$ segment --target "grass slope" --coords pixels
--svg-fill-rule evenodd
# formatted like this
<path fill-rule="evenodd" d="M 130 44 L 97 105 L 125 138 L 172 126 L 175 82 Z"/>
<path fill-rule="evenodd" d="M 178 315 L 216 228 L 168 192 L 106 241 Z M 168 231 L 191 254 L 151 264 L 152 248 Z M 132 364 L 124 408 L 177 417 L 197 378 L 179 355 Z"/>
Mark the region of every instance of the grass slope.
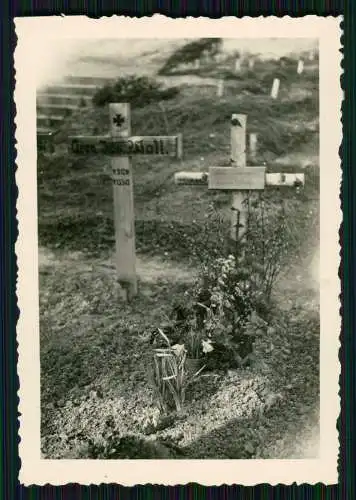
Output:
<path fill-rule="evenodd" d="M 223 100 L 215 97 L 215 88 L 198 85 L 182 87 L 180 95 L 165 103 L 163 111 L 156 103 L 132 110 L 132 130 L 137 135 L 183 134 L 183 161 L 144 157 L 133 159 L 137 242 L 139 251 L 151 251 L 162 246 L 169 252 L 175 247 L 179 256 L 188 254 L 183 248 L 185 236 L 189 238 L 200 232 L 201 224 L 209 202 L 216 201 L 229 215 L 229 196 L 223 193 L 211 193 L 205 188 L 194 188 L 174 185 L 173 174 L 179 170 L 203 170 L 213 165 L 229 165 L 230 155 L 229 120 L 233 112 L 248 114 L 248 131 L 258 132 L 259 150 L 255 163 L 248 157 L 248 163 L 266 164 L 268 171 L 295 171 L 306 165 L 316 166 L 318 151 L 318 116 L 317 75 L 313 73 L 296 83 L 294 79 L 284 86 L 285 97 L 273 102 L 268 95 L 245 94 L 241 87 L 252 86 L 267 78 L 268 68 L 261 75 L 248 73 L 244 82 L 238 80 L 228 85 Z M 61 143 L 55 156 L 51 159 L 40 157 L 38 164 L 39 204 L 39 238 L 42 245 L 86 249 L 90 252 L 113 248 L 112 205 L 109 158 L 74 157 L 66 151 L 66 137 L 70 134 L 103 134 L 108 132 L 108 112 L 106 108 L 94 109 L 90 108 L 79 112 L 67 122 L 58 138 Z M 283 165 L 278 159 L 299 153 L 299 164 Z M 177 235 L 177 241 L 169 242 L 174 231 Z"/>

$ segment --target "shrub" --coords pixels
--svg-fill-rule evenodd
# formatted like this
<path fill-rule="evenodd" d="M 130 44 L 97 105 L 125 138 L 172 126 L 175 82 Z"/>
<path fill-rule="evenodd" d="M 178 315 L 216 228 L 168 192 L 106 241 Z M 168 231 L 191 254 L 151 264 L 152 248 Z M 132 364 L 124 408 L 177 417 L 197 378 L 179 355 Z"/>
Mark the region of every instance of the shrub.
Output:
<path fill-rule="evenodd" d="M 194 292 L 197 301 L 204 299 L 205 315 L 201 318 L 201 324 L 205 337 L 211 341 L 214 350 L 207 356 L 210 362 L 221 364 L 218 358 L 221 357 L 221 353 L 225 351 L 223 363 L 241 365 L 252 350 L 253 336 L 251 332 L 251 319 L 256 317 L 259 304 L 263 299 L 262 293 L 251 286 L 248 274 L 232 254 L 226 258 L 218 258 L 203 270 L 201 280 L 197 282 Z"/>
<path fill-rule="evenodd" d="M 213 261 L 228 250 L 228 245 L 226 235 L 228 228 L 228 223 L 219 210 L 216 203 L 210 202 L 206 210 L 204 221 L 199 223 L 198 227 L 194 228 L 195 232 L 195 237 L 192 243 L 191 253 L 196 257 L 200 264 L 204 266 L 209 265 L 209 262 Z"/>
<path fill-rule="evenodd" d="M 180 92 L 177 87 L 164 88 L 161 84 L 152 79 L 145 77 L 130 76 L 128 77 L 121 77 L 113 84 L 106 85 L 99 89 L 93 97 L 93 104 L 96 106 L 103 106 L 109 103 L 116 102 L 129 102 L 136 107 L 142 107 L 150 103 L 173 98 Z"/>
<path fill-rule="evenodd" d="M 203 358 L 206 353 L 213 350 L 210 340 L 204 330 L 201 319 L 204 314 L 205 305 L 194 301 L 194 297 L 190 297 L 187 290 L 184 295 L 175 301 L 172 307 L 171 313 L 167 322 L 161 325 L 163 331 L 173 344 L 183 344 L 188 358 L 198 360 Z M 160 338 L 162 339 L 162 333 Z"/>
<path fill-rule="evenodd" d="M 282 269 L 283 262 L 288 255 L 289 246 L 291 245 L 291 236 L 287 222 L 287 217 L 283 203 L 281 205 L 264 199 L 263 196 L 258 200 L 254 200 L 249 203 L 248 232 L 244 248 L 245 255 L 243 263 L 245 268 L 249 275 L 249 280 L 251 289 L 258 291 L 265 300 L 269 302 L 274 285 Z"/>
<path fill-rule="evenodd" d="M 189 63 L 193 62 L 201 57 L 204 53 L 208 53 L 211 55 L 218 53 L 220 48 L 222 44 L 222 38 L 202 38 L 188 43 L 174 52 L 167 60 L 161 69 L 160 68 L 159 74 L 168 74 L 180 64 Z"/>
<path fill-rule="evenodd" d="M 248 231 L 243 243 L 238 240 L 230 244 L 230 254 L 227 258 L 214 256 L 213 260 L 206 259 L 204 264 L 197 293 L 197 300 L 210 307 L 212 301 L 218 300 L 226 305 L 233 297 L 234 312 L 245 317 L 251 313 L 252 309 L 260 307 L 263 302 L 269 301 L 273 287 L 278 277 L 291 246 L 295 245 L 294 236 L 298 231 L 298 227 L 292 228 L 288 225 L 288 215 L 283 204 L 266 199 L 262 196 L 258 199 L 246 199 L 248 214 Z M 228 294 L 223 298 L 219 297 L 221 293 Z"/>
<path fill-rule="evenodd" d="M 192 291 L 192 301 L 197 312 L 197 329 L 201 331 L 201 336 L 212 343 L 213 349 L 207 356 L 209 366 L 234 364 L 240 366 L 246 364 L 251 358 L 255 339 L 266 332 L 271 318 L 271 294 L 275 283 L 292 248 L 300 243 L 294 240 L 299 227 L 291 228 L 287 225 L 288 216 L 283 205 L 266 200 L 262 197 L 258 200 L 247 200 L 249 227 L 244 243 L 238 242 L 231 246 L 232 253 L 227 257 L 207 258 L 202 266 L 200 275 Z"/>

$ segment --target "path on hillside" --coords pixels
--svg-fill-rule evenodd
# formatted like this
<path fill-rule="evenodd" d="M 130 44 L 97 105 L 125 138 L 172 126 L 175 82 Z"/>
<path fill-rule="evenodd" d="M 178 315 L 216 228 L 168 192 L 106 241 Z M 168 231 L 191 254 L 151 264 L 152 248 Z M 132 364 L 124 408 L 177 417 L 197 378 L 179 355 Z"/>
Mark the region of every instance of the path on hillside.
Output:
<path fill-rule="evenodd" d="M 194 279 L 195 275 L 194 269 L 179 264 L 159 257 L 136 256 L 136 265 L 137 275 L 140 280 L 147 283 L 153 283 L 161 280 L 168 281 L 176 281 L 189 283 Z M 104 272 L 115 273 L 115 268 L 114 257 L 105 261 L 98 259 L 88 258 L 80 252 L 54 252 L 44 247 L 39 247 L 38 260 L 40 269 L 47 267 L 68 267 L 75 266 L 76 270 L 88 271 L 94 267 Z"/>
<path fill-rule="evenodd" d="M 278 282 L 276 288 L 276 294 L 284 296 L 287 294 L 292 300 L 298 298 L 302 291 L 302 297 L 306 297 L 306 292 L 313 297 L 315 301 L 314 305 L 318 305 L 319 297 L 319 273 L 320 251 L 317 247 L 308 257 L 285 270 Z M 197 271 L 184 265 L 156 256 L 137 256 L 137 272 L 138 276 L 142 281 L 152 283 L 161 279 L 169 281 L 174 280 L 184 282 L 191 282 L 197 274 Z M 104 272 L 115 272 L 115 268 L 114 257 L 104 261 L 97 259 L 88 259 L 85 255 L 80 252 L 67 252 L 61 251 L 55 252 L 43 247 L 39 247 L 38 258 L 39 268 L 63 266 L 69 267 L 73 265 L 76 269 L 89 270 L 94 266 L 100 269 Z M 309 299 L 306 304 L 310 307 Z"/>

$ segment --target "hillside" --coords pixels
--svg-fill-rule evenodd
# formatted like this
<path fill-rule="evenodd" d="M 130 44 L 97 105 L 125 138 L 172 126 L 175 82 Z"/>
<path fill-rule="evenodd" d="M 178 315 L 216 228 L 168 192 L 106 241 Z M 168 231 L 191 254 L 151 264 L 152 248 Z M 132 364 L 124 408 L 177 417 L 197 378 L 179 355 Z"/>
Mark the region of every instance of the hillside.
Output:
<path fill-rule="evenodd" d="M 161 159 L 134 158 L 133 162 L 134 174 L 134 188 L 138 245 L 139 250 L 143 244 L 148 248 L 161 242 L 166 249 L 176 248 L 173 231 L 168 230 L 167 221 L 174 220 L 179 224 L 190 223 L 195 219 L 198 224 L 210 201 L 221 198 L 228 210 L 228 199 L 223 195 L 209 193 L 204 189 L 175 186 L 173 182 L 173 173 L 179 170 L 203 170 L 214 165 L 229 165 L 229 120 L 232 113 L 239 112 L 248 116 L 247 133 L 254 132 L 258 133 L 258 152 L 255 164 L 266 165 L 269 171 L 295 170 L 318 166 L 318 84 L 315 66 L 311 66 L 301 77 L 295 78 L 294 69 L 278 70 L 282 82 L 279 100 L 273 101 L 268 95 L 276 68 L 276 63 L 265 63 L 264 68 L 258 74 L 248 71 L 237 79 L 226 80 L 224 97 L 216 99 L 216 86 L 206 85 L 204 79 L 193 80 L 193 84 L 179 82 L 179 78 L 170 78 L 171 84 L 180 83 L 180 94 L 175 98 L 160 104 L 156 103 L 140 108 L 132 108 L 132 130 L 135 135 L 156 135 L 183 134 L 183 158 L 180 162 Z M 73 157 L 66 151 L 67 135 L 106 134 L 109 128 L 107 108 L 96 108 L 89 107 L 80 110 L 66 121 L 58 138 L 57 154 L 50 158 L 43 157 L 39 159 L 39 182 L 40 240 L 45 244 L 51 244 L 51 237 L 55 235 L 54 243 L 57 247 L 62 245 L 62 240 L 71 245 L 79 245 L 82 250 L 110 248 L 113 240 L 112 207 L 108 164 L 105 159 L 91 157 L 87 158 Z M 144 221 L 149 225 L 156 223 L 157 240 L 142 242 L 140 233 L 146 231 Z M 47 203 L 53 191 L 52 181 L 56 186 L 55 204 Z M 192 192 L 191 204 L 181 203 Z M 93 235 L 91 223 L 97 228 Z M 57 175 L 59 168 L 62 175 L 59 180 Z M 86 226 L 91 236 L 86 237 Z M 82 206 L 87 206 L 87 210 L 83 213 Z"/>

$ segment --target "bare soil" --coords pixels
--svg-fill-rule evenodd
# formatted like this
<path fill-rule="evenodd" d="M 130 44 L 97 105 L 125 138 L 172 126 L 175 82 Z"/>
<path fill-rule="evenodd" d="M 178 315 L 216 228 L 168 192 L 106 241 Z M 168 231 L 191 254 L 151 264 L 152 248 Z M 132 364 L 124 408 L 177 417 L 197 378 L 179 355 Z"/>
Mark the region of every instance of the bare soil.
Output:
<path fill-rule="evenodd" d="M 282 458 L 305 458 L 318 456 L 318 408 L 312 408 L 298 424 L 293 420 L 281 429 L 272 429 L 273 440 L 268 439 L 271 429 L 266 424 L 268 416 L 256 417 L 264 412 L 267 401 L 275 396 L 278 410 L 279 394 L 266 392 L 266 382 L 262 376 L 249 370 L 231 370 L 227 373 L 204 373 L 189 393 L 185 413 L 160 427 L 160 416 L 147 383 L 150 326 L 142 315 L 150 316 L 151 327 L 158 325 L 167 306 L 167 293 L 177 292 L 177 285 L 189 286 L 196 274 L 196 270 L 185 267 L 178 263 L 155 257 L 142 256 L 137 258 L 137 269 L 140 285 L 141 298 L 136 305 L 129 306 L 123 305 L 111 290 L 106 300 L 106 309 L 100 309 L 100 316 L 90 309 L 94 290 L 110 286 L 115 290 L 115 271 L 112 258 L 105 262 L 86 257 L 80 252 L 51 251 L 41 247 L 39 251 L 40 274 L 50 280 L 55 297 L 42 286 L 41 300 L 43 334 L 58 323 L 61 312 L 67 318 L 61 328 L 56 328 L 46 340 L 58 348 L 58 334 L 69 348 L 79 341 L 80 355 L 85 360 L 85 350 L 91 350 L 102 359 L 85 387 L 76 387 L 78 381 L 65 375 L 65 392 L 53 398 L 49 384 L 43 403 L 47 409 L 44 421 L 43 451 L 47 457 L 60 458 L 85 455 L 88 438 L 99 440 L 106 432 L 106 421 L 111 419 L 123 435 L 134 432 L 155 445 L 162 443 L 178 446 L 182 457 L 196 458 L 259 457 L 278 456 Z M 298 304 L 312 311 L 317 310 L 319 297 L 318 270 L 318 249 L 304 261 L 293 266 L 282 275 L 275 292 L 285 306 Z M 74 294 L 64 285 L 59 292 L 56 285 L 62 280 L 73 283 L 84 278 L 87 291 Z M 252 445 L 254 436 L 249 437 L 251 424 L 258 426 L 260 438 L 264 444 Z M 132 356 L 123 372 L 111 363 L 121 363 L 124 356 Z M 107 363 L 107 355 L 110 355 L 111 372 L 102 369 L 102 363 Z M 71 313 L 66 304 L 70 303 L 77 320 L 69 324 Z M 48 302 L 56 297 L 54 308 L 49 307 Z M 50 379 L 59 375 L 52 367 Z M 99 332 L 108 328 L 102 341 Z M 93 339 L 91 331 L 96 332 L 99 336 Z M 172 457 L 172 449 L 164 451 Z M 152 452 L 157 459 L 157 451 L 155 447 Z M 115 312 L 110 306 L 117 303 Z M 52 356 L 60 354 L 51 350 Z M 102 344 L 106 337 L 107 347 Z M 65 360 L 59 360 L 59 367 Z"/>
<path fill-rule="evenodd" d="M 312 69 L 297 81 L 296 71 L 285 75 L 280 100 L 271 103 L 268 90 L 272 76 L 270 64 L 262 71 L 228 83 L 223 100 L 216 99 L 216 91 L 198 77 L 169 81 L 183 84 L 180 95 L 164 105 L 165 112 L 155 103 L 132 111 L 132 127 L 135 133 L 155 135 L 182 132 L 184 137 L 184 161 L 134 160 L 134 188 L 139 295 L 130 303 L 122 303 L 115 273 L 111 183 L 106 158 L 73 158 L 65 148 L 66 133 L 105 133 L 108 127 L 107 109 L 84 109 L 65 123 L 62 143 L 57 145 L 57 153 L 51 158 L 40 157 L 38 163 L 41 378 L 41 415 L 42 455 L 47 458 L 88 458 L 91 440 L 107 459 L 116 445 L 120 458 L 300 458 L 317 453 L 319 373 L 318 178 L 307 173 L 308 165 L 318 168 L 318 95 L 317 72 Z M 156 329 L 166 322 L 174 303 L 189 293 L 205 252 L 220 252 L 224 244 L 230 211 L 230 194 L 209 192 L 205 189 L 173 185 L 173 174 L 179 170 L 201 170 L 213 165 L 229 165 L 229 119 L 234 112 L 248 113 L 248 129 L 259 133 L 258 164 L 265 164 L 268 171 L 294 171 L 303 167 L 308 181 L 302 193 L 272 191 L 269 195 L 273 200 L 291 200 L 290 224 L 296 228 L 301 244 L 284 269 L 275 290 L 276 316 L 283 317 L 287 324 L 281 339 L 282 349 L 275 348 L 265 360 L 267 373 L 258 366 L 226 370 L 206 370 L 189 388 L 183 413 L 164 416 L 159 413 L 149 379 Z M 206 214 L 212 203 L 224 221 L 206 226 Z"/>

